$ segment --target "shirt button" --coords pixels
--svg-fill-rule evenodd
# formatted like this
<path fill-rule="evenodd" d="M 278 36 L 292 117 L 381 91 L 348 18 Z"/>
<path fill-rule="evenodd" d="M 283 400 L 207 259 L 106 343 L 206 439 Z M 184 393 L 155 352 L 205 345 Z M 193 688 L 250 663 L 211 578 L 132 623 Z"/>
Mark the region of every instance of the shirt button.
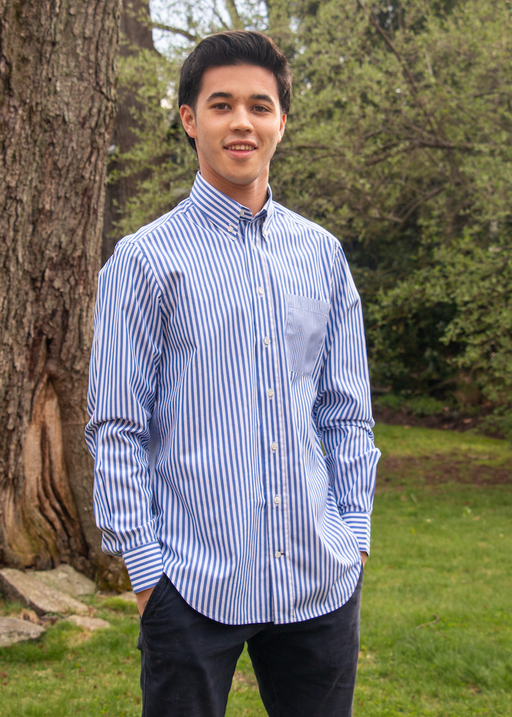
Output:
<path fill-rule="evenodd" d="M 271 342 L 271 341 L 269 337 L 265 337 L 264 340 L 264 342 L 265 346 L 269 346 Z"/>
<path fill-rule="evenodd" d="M 275 395 L 275 391 L 272 389 L 268 389 L 267 391 L 267 395 L 270 399 L 271 398 Z"/>
<path fill-rule="evenodd" d="M 228 225 L 228 232 L 233 233 L 234 229 L 232 225 L 230 225 L 232 224 Z"/>
<path fill-rule="evenodd" d="M 265 229 L 263 229 L 262 233 L 264 237 L 267 237 L 268 233 L 269 232 Z"/>
<path fill-rule="evenodd" d="M 281 558 L 282 554 L 280 551 L 276 551 L 275 554 L 275 558 L 277 558 L 277 559 Z"/>
<path fill-rule="evenodd" d="M 240 217 L 244 217 L 245 213 L 243 209 L 241 209 L 240 212 Z"/>
<path fill-rule="evenodd" d="M 280 496 L 276 495 L 273 500 L 273 501 L 275 505 L 279 505 L 281 501 Z"/>
<path fill-rule="evenodd" d="M 277 451 L 278 447 L 278 446 L 277 442 L 273 442 L 270 447 L 273 452 Z"/>
<path fill-rule="evenodd" d="M 263 287 L 259 286 L 257 290 L 258 294 L 261 296 L 265 295 L 264 294 L 264 290 Z"/>

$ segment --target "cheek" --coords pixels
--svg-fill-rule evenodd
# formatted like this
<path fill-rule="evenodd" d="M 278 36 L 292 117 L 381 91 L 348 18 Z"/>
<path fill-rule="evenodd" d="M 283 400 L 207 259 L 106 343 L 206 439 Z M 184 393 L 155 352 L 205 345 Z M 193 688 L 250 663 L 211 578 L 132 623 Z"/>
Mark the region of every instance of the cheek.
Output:
<path fill-rule="evenodd" d="M 204 147 L 208 147 L 212 149 L 219 147 L 221 139 L 224 133 L 213 123 L 208 123 L 207 125 L 203 124 L 197 128 L 197 133 L 200 140 Z"/>

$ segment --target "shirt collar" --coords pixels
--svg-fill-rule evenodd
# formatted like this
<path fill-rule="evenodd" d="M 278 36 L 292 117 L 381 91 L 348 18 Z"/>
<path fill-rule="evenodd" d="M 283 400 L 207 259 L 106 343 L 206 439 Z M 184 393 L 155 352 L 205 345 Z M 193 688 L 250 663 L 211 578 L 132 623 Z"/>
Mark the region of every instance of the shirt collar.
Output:
<path fill-rule="evenodd" d="M 198 171 L 189 197 L 194 204 L 205 217 L 219 229 L 231 235 L 234 240 L 238 237 L 238 226 L 240 221 L 250 221 L 254 219 L 263 219 L 262 233 L 265 240 L 269 239 L 271 222 L 274 212 L 274 206 L 270 184 L 268 188 L 268 198 L 263 208 L 253 218 L 251 210 L 219 191 L 206 181 Z"/>

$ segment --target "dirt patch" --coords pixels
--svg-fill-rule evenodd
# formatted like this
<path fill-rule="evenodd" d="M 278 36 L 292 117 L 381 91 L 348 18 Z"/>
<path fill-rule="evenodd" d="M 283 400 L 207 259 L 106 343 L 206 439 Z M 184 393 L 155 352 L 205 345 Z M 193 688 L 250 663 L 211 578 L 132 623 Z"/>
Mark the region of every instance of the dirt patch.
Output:
<path fill-rule="evenodd" d="M 234 691 L 238 691 L 248 689 L 257 689 L 257 681 L 255 675 L 252 673 L 245 673 L 237 670 L 233 677 L 233 681 L 232 686 Z"/>
<path fill-rule="evenodd" d="M 392 482 L 409 477 L 419 478 L 429 484 L 434 485 L 444 483 L 455 483 L 478 485 L 512 485 L 512 466 L 500 466 L 490 465 L 477 460 L 455 454 L 440 455 L 424 457 L 401 457 L 391 456 L 383 458 L 379 466 L 379 478 L 383 483 Z"/>

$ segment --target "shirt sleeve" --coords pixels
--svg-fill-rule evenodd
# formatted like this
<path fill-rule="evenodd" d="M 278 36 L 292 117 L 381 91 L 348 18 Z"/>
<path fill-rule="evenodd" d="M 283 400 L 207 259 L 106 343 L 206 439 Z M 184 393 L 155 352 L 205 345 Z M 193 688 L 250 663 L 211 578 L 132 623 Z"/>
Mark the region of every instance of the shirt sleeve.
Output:
<path fill-rule="evenodd" d="M 326 463 L 336 501 L 342 518 L 355 535 L 361 551 L 370 552 L 370 522 L 376 478 L 376 467 L 381 453 L 374 445 L 371 399 L 361 302 L 341 247 L 337 244 L 333 265 L 331 307 L 328 319 L 324 349 L 324 365 L 320 376 L 318 394 L 314 409 L 314 418 L 324 446 Z"/>
<path fill-rule="evenodd" d="M 155 519 L 152 509 L 152 492 L 149 455 L 150 423 L 156 397 L 162 337 L 159 291 L 149 264 L 139 248 L 131 242 L 123 242 L 99 274 L 94 333 L 89 375 L 88 409 L 90 420 L 86 428 L 86 442 L 95 460 L 94 507 L 96 522 L 103 534 L 102 548 L 107 554 L 123 555 L 135 593 L 157 584 L 163 570 L 161 548 L 155 533 Z"/>

